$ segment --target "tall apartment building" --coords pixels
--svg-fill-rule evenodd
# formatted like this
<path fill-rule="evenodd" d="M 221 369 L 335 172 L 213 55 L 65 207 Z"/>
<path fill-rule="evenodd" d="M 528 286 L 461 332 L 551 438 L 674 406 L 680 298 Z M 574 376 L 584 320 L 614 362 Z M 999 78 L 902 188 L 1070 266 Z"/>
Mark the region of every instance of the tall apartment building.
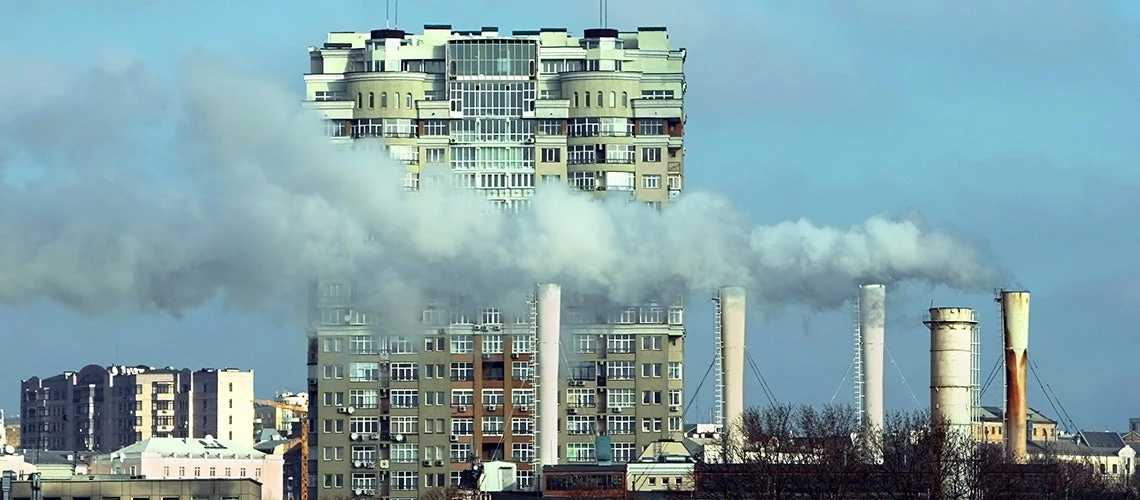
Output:
<path fill-rule="evenodd" d="M 565 182 L 582 191 L 660 206 L 683 189 L 684 50 L 672 49 L 664 28 L 640 28 L 634 32 L 591 28 L 579 39 L 561 28 L 514 32 L 508 37 L 492 27 L 473 32 L 453 31 L 450 26 L 428 25 L 420 35 L 386 29 L 363 33 L 331 33 L 323 47 L 310 48 L 311 71 L 306 76 L 306 106 L 323 113 L 332 142 L 385 155 L 405 165 L 404 188 L 416 192 L 424 182 L 477 190 L 505 211 L 525 210 L 538 182 Z M 518 463 L 517 482 L 523 490 L 535 486 L 535 332 L 533 313 L 509 318 L 496 305 L 446 298 L 418 313 L 422 324 L 410 329 L 387 326 L 354 302 L 354 287 L 350 278 L 323 277 L 314 283 L 308 359 L 313 451 L 313 494 L 413 498 L 432 488 L 455 485 L 471 460 L 506 460 Z M 586 463 L 596 460 L 595 437 L 611 436 L 615 461 L 633 461 L 651 441 L 681 433 L 683 328 L 681 304 L 646 304 L 599 313 L 567 292 L 563 305 L 563 378 L 560 382 L 559 462 Z"/>
<path fill-rule="evenodd" d="M 109 452 L 151 437 L 203 437 L 207 436 L 248 446 L 253 445 L 253 372 L 228 368 L 192 370 L 141 366 L 109 366 L 89 365 L 76 372 L 69 371 L 47 378 L 32 377 L 21 382 L 21 448 Z"/>

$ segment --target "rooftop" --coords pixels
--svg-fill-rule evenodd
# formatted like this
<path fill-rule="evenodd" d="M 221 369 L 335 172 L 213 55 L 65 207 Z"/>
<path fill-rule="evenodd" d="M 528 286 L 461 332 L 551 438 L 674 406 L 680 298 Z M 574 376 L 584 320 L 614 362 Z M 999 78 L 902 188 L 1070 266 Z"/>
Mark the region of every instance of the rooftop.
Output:
<path fill-rule="evenodd" d="M 181 438 L 150 438 L 135 443 L 114 452 L 111 455 L 123 455 L 147 453 L 155 453 L 165 456 L 169 456 L 224 457 L 243 457 L 254 458 L 261 457 L 266 454 L 254 448 L 234 443 L 229 443 L 213 439 Z"/>

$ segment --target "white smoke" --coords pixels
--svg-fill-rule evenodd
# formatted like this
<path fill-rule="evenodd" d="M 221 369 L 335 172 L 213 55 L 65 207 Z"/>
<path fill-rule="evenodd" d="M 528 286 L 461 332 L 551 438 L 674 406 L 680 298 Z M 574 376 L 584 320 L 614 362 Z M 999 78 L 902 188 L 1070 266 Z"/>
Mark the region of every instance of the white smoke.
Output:
<path fill-rule="evenodd" d="M 235 306 L 263 308 L 302 291 L 308 276 L 334 272 L 371 285 L 378 303 L 392 304 L 442 292 L 459 293 L 489 301 L 517 297 L 533 283 L 550 280 L 618 303 L 712 289 L 725 284 L 747 285 L 752 300 L 833 307 L 849 299 L 855 283 L 916 281 L 979 290 L 991 288 L 995 274 L 977 247 L 947 233 L 923 228 L 917 221 L 874 217 L 852 228 L 819 227 L 806 220 L 754 226 L 726 200 L 712 193 L 688 192 L 660 214 L 638 203 L 602 202 L 559 188 L 541 188 L 530 212 L 513 216 L 495 215 L 473 194 L 435 188 L 412 194 L 402 191 L 403 167 L 374 152 L 352 152 L 330 146 L 317 118 L 300 110 L 299 98 L 273 83 L 218 68 L 218 62 L 187 63 L 176 82 L 164 82 L 142 66 L 121 64 L 82 74 L 56 75 L 73 84 L 40 89 L 33 98 L 0 100 L 0 157 L 7 161 L 8 180 L 0 186 L 0 300 L 13 304 L 45 297 L 94 314 L 131 306 L 179 313 L 220 295 Z"/>

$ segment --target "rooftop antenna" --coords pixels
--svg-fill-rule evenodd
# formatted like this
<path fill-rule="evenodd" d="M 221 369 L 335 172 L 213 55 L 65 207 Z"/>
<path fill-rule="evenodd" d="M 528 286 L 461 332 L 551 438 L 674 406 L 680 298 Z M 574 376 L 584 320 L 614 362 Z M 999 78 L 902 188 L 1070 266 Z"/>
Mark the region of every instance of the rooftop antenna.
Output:
<path fill-rule="evenodd" d="M 599 23 L 602 28 L 608 28 L 608 0 L 599 0 Z"/>

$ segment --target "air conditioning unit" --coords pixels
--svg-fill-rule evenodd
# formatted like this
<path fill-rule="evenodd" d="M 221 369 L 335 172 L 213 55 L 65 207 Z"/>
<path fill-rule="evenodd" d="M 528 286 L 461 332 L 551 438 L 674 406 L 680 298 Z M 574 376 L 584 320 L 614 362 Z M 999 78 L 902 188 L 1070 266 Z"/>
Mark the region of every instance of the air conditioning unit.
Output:
<path fill-rule="evenodd" d="M 511 355 L 511 359 L 516 360 L 520 359 L 520 354 L 518 353 L 512 353 Z"/>
<path fill-rule="evenodd" d="M 487 406 L 487 411 L 491 411 L 492 412 L 497 410 L 499 408 L 495 405 L 491 405 Z"/>
<path fill-rule="evenodd" d="M 351 433 L 350 436 L 350 440 L 353 441 L 358 441 L 361 439 L 361 435 L 358 433 Z"/>
<path fill-rule="evenodd" d="M 380 396 L 383 397 L 387 397 L 389 393 L 389 390 L 385 388 L 381 388 L 379 391 Z"/>
<path fill-rule="evenodd" d="M 363 467 L 363 462 L 359 461 L 354 461 L 353 464 L 354 467 L 359 468 Z"/>
<path fill-rule="evenodd" d="M 522 405 L 518 407 L 518 410 L 522 412 L 528 412 L 529 410 L 529 406 L 525 405 Z"/>
<path fill-rule="evenodd" d="M 360 489 L 358 488 L 353 490 L 355 495 L 359 496 L 364 494 L 365 489 Z"/>
<path fill-rule="evenodd" d="M 405 436 L 402 434 L 396 434 L 392 436 L 392 440 L 395 442 L 400 443 L 405 441 Z"/>
<path fill-rule="evenodd" d="M 365 462 L 364 465 L 365 468 L 367 468 L 371 469 L 376 467 L 376 463 L 374 462 Z"/>
<path fill-rule="evenodd" d="M 680 411 L 680 406 L 670 406 L 670 411 L 672 412 L 676 412 Z"/>
<path fill-rule="evenodd" d="M 452 434 L 451 434 L 449 438 L 450 442 L 458 442 L 458 435 Z"/>
<path fill-rule="evenodd" d="M 350 415 L 354 413 L 355 412 L 355 408 L 350 406 L 346 408 L 346 413 Z"/>
<path fill-rule="evenodd" d="M 390 461 L 385 459 L 386 460 L 380 460 L 377 464 L 379 469 L 385 470 L 389 468 L 390 466 Z"/>
<path fill-rule="evenodd" d="M 492 355 L 490 354 L 483 354 L 482 357 L 482 359 L 487 360 L 491 359 Z"/>
<path fill-rule="evenodd" d="M 612 409 L 613 414 L 614 413 L 622 413 L 622 408 L 620 407 L 616 407 Z"/>
<path fill-rule="evenodd" d="M 374 440 L 379 440 L 380 438 L 380 434 L 378 433 L 374 433 L 371 435 L 371 439 Z"/>
<path fill-rule="evenodd" d="M 348 409 L 342 406 L 338 407 L 337 408 L 337 412 L 341 414 L 349 414 Z"/>
<path fill-rule="evenodd" d="M 318 385 L 318 379 L 314 378 L 309 378 L 308 381 L 308 385 Z"/>
<path fill-rule="evenodd" d="M 375 494 L 375 490 L 373 489 L 365 489 L 364 492 L 364 494 L 368 496 L 372 496 Z"/>
<path fill-rule="evenodd" d="M 570 415 L 575 415 L 578 413 L 577 408 L 568 408 L 566 412 Z"/>
<path fill-rule="evenodd" d="M 443 460 L 436 460 L 435 462 L 435 466 L 443 466 L 444 464 Z"/>
<path fill-rule="evenodd" d="M 433 463 L 429 460 L 424 460 L 421 464 L 425 467 L 431 466 L 432 464 Z"/>
<path fill-rule="evenodd" d="M 463 405 L 461 405 L 457 407 L 457 408 L 459 412 L 465 412 L 467 411 L 467 407 Z"/>

